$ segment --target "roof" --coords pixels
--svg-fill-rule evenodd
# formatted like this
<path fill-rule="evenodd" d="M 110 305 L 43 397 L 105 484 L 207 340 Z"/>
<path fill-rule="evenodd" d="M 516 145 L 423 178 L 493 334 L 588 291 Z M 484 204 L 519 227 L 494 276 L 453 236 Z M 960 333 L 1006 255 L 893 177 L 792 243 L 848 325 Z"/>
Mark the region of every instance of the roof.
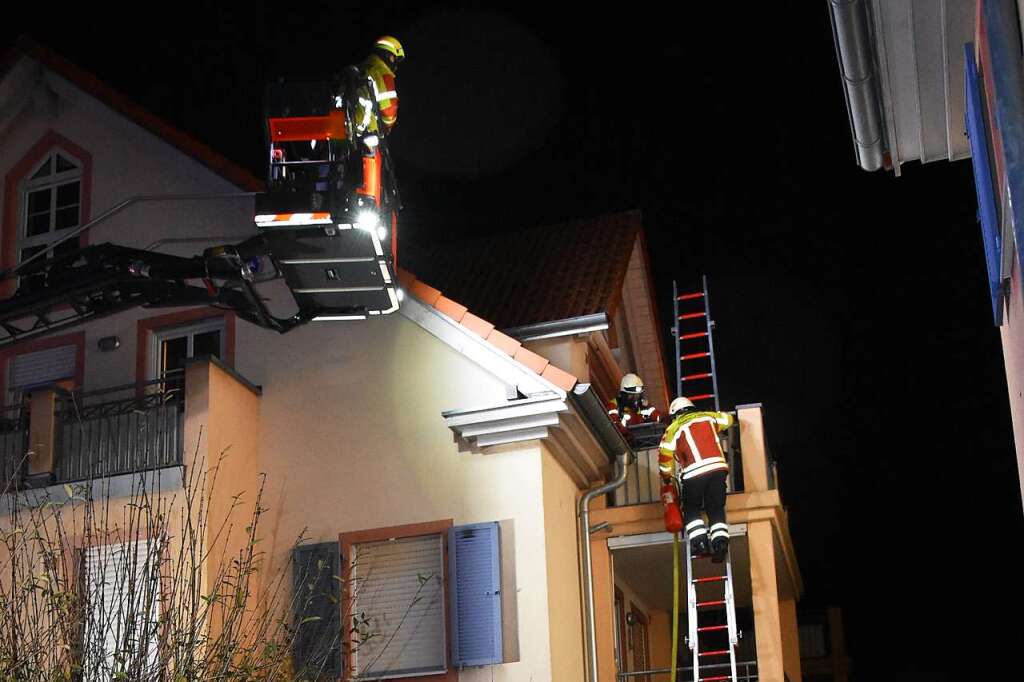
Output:
<path fill-rule="evenodd" d="M 441 289 L 502 329 L 612 311 L 623 284 L 635 242 L 641 230 L 640 211 L 630 211 L 451 243 L 404 247 L 400 259 L 425 281 Z"/>
<path fill-rule="evenodd" d="M 264 183 L 250 172 L 115 91 L 92 75 L 27 36 L 20 36 L 0 64 L 0 78 L 4 77 L 23 57 L 34 59 L 112 109 L 163 140 L 241 189 L 256 192 L 264 190 Z"/>
<path fill-rule="evenodd" d="M 399 280 L 405 292 L 445 316 L 460 327 L 471 332 L 489 345 L 511 359 L 530 372 L 537 375 L 566 392 L 571 391 L 578 382 L 577 377 L 551 364 L 546 358 L 523 347 L 521 343 L 497 330 L 494 324 L 470 312 L 467 307 L 442 294 L 442 292 L 422 282 L 414 275 L 403 269 L 398 269 Z"/>

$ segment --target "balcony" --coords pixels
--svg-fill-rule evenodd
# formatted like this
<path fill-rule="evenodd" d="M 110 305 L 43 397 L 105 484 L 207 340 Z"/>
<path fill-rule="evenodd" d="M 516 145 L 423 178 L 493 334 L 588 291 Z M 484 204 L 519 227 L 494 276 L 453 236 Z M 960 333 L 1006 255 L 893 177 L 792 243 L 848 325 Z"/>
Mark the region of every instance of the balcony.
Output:
<path fill-rule="evenodd" d="M 258 396 L 259 390 L 215 358 L 194 361 L 184 370 L 160 380 L 96 390 L 64 390 L 56 387 L 36 389 L 23 404 L 0 409 L 0 492 L 21 489 L 32 489 L 186 465 L 186 439 L 193 451 L 201 445 L 205 455 L 208 444 L 224 427 L 212 429 L 210 395 L 212 382 L 223 392 L 241 391 Z M 226 399 L 229 405 L 241 399 Z"/>
<path fill-rule="evenodd" d="M 738 418 L 736 424 L 722 435 L 722 442 L 730 468 L 727 480 L 727 490 L 729 494 L 746 492 L 745 480 L 749 477 L 754 483 L 750 490 L 779 490 L 776 463 L 764 442 L 760 405 L 738 406 Z M 630 465 L 625 485 L 613 492 L 609 506 L 618 507 L 647 504 L 658 502 L 661 482 L 658 467 L 658 456 L 657 439 L 645 433 L 643 438 L 636 441 L 641 446 L 635 449 L 636 460 Z M 744 442 L 750 453 L 749 461 L 744 461 Z"/>
<path fill-rule="evenodd" d="M 182 464 L 184 420 L 184 375 L 180 372 L 159 381 L 125 385 L 96 391 L 59 393 L 56 398 L 54 433 L 55 467 L 53 473 L 56 482 L 70 482 L 179 465 Z"/>

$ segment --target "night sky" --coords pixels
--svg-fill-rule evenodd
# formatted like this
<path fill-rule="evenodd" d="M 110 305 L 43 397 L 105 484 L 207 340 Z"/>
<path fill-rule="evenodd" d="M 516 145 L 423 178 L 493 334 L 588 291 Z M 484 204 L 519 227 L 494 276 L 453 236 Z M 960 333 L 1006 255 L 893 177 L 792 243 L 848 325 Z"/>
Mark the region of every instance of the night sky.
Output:
<path fill-rule="evenodd" d="M 403 40 L 408 56 L 397 76 L 402 109 L 392 141 L 403 197 L 402 238 L 419 242 L 444 240 L 635 208 L 642 209 L 665 326 L 670 323 L 672 279 L 694 288 L 703 272 L 710 277 L 723 405 L 763 402 L 806 589 L 804 604 L 843 607 L 856 679 L 952 679 L 961 675 L 1006 674 L 1019 638 L 1012 625 L 1024 600 L 1015 554 L 1024 528 L 999 334 L 991 319 L 970 162 L 906 165 L 901 178 L 856 167 L 825 2 L 816 3 L 779 3 L 714 3 L 718 8 L 673 16 L 633 2 L 611 14 L 553 13 L 544 5 L 482 10 L 468 3 L 383 3 L 370 10 L 342 2 L 303 10 L 169 6 L 166 16 L 104 17 L 55 13 L 48 7 L 0 29 L 3 44 L 26 32 L 123 93 L 263 177 L 262 88 L 270 78 L 327 76 L 364 57 L 376 35 L 391 33 Z"/>

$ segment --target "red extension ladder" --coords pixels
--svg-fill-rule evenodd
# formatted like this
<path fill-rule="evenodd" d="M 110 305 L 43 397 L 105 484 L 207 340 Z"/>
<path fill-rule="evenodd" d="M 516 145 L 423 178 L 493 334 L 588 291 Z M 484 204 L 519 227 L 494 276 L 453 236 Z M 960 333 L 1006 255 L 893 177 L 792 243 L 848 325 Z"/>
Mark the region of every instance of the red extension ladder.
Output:
<path fill-rule="evenodd" d="M 740 635 L 736 625 L 735 605 L 731 564 L 731 553 L 727 553 L 724 564 L 712 564 L 718 566 L 724 565 L 725 574 L 698 578 L 694 576 L 693 565 L 695 560 L 708 560 L 707 555 L 692 556 L 690 543 L 686 541 L 687 573 L 688 634 L 686 642 L 692 653 L 693 664 L 693 682 L 737 682 L 736 648 Z M 711 607 L 724 607 L 726 614 L 726 624 L 700 625 L 701 614 Z M 726 634 L 727 639 L 722 639 L 721 634 Z M 728 663 L 721 662 L 728 656 Z M 709 640 L 715 644 L 707 646 Z M 721 592 L 716 589 L 720 584 Z M 702 642 L 706 648 L 701 649 Z"/>
<path fill-rule="evenodd" d="M 672 332 L 675 340 L 677 385 L 675 395 L 688 397 L 696 406 L 711 409 L 706 401 L 713 402 L 714 410 L 720 410 L 717 376 L 713 340 L 714 322 L 711 317 L 707 277 L 702 275 L 702 290 L 680 294 L 675 280 L 673 286 L 674 321 Z"/>

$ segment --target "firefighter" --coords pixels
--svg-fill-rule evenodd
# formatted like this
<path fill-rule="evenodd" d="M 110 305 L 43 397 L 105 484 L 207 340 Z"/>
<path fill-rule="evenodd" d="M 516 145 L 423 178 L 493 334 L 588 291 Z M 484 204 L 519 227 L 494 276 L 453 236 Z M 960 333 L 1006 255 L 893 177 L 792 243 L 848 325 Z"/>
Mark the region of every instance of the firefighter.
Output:
<path fill-rule="evenodd" d="M 357 131 L 369 148 L 376 145 L 376 135 L 387 135 L 397 122 L 398 108 L 398 98 L 395 79 L 398 65 L 405 57 L 404 49 L 399 41 L 391 36 L 382 36 L 376 40 L 373 51 L 359 66 L 359 72 L 367 81 L 367 87 L 357 90 L 356 120 L 355 125 Z M 383 129 L 381 129 L 373 113 L 373 102 L 371 97 L 376 101 Z"/>
<path fill-rule="evenodd" d="M 670 423 L 663 436 L 659 449 L 659 467 L 662 478 L 662 499 L 664 507 L 666 528 L 671 532 L 685 530 L 694 556 L 712 553 L 714 561 L 722 562 L 728 549 L 729 533 L 725 515 L 726 484 L 729 468 L 718 435 L 733 424 L 733 416 L 725 412 L 699 410 L 686 397 L 677 397 L 670 406 Z M 675 504 L 676 480 L 681 484 L 682 520 Z M 702 507 L 709 519 L 707 525 L 701 515 Z"/>
<path fill-rule="evenodd" d="M 628 437 L 628 427 L 642 423 L 659 422 L 661 417 L 657 409 L 649 404 L 645 396 L 643 380 L 637 374 L 629 373 L 622 377 L 620 384 L 620 390 L 616 398 L 609 403 L 608 416 L 624 436 Z"/>

